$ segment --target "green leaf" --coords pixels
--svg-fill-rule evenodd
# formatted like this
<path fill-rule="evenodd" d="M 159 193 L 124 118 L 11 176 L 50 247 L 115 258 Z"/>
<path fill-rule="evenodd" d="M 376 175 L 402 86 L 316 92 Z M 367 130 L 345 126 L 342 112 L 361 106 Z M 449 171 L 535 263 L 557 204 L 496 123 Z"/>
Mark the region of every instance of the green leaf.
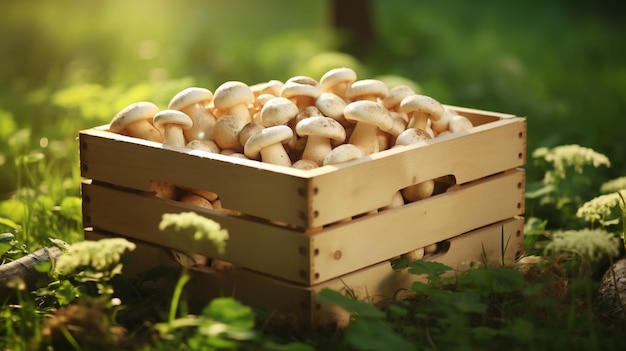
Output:
<path fill-rule="evenodd" d="M 20 226 L 16 223 L 22 223 L 24 220 L 26 212 L 26 207 L 24 203 L 18 200 L 14 199 L 10 199 L 0 202 L 0 216 L 3 216 L 0 219 L 0 225 L 5 225 L 15 230 L 19 230 Z"/>
<path fill-rule="evenodd" d="M 274 351 L 315 351 L 314 347 L 310 345 L 296 342 L 287 344 L 277 344 L 271 341 L 264 344 L 263 350 Z"/>
<path fill-rule="evenodd" d="M 438 262 L 425 261 L 421 260 L 416 260 L 418 261 L 411 262 L 409 266 L 409 273 L 417 275 L 427 275 L 430 280 L 439 277 L 448 271 L 452 270 L 452 268 L 448 266 Z"/>
<path fill-rule="evenodd" d="M 416 346 L 396 333 L 387 321 L 375 319 L 357 319 L 350 324 L 346 330 L 345 339 L 349 344 L 357 350 L 366 351 L 385 351 L 389 350 L 400 351 L 408 351 L 417 350 Z"/>
<path fill-rule="evenodd" d="M 459 311 L 463 313 L 473 313 L 482 314 L 487 311 L 488 306 L 480 301 L 480 296 L 478 293 L 467 291 L 469 292 L 464 292 L 454 293 L 452 301 L 455 308 Z"/>
<path fill-rule="evenodd" d="M 429 287 L 426 283 L 418 281 L 416 281 L 412 283 L 411 288 L 414 292 L 419 293 L 424 293 L 428 291 Z"/>
<path fill-rule="evenodd" d="M 44 261 L 39 263 L 34 266 L 35 270 L 39 272 L 44 273 L 50 272 L 52 265 L 52 263 L 48 261 Z"/>
<path fill-rule="evenodd" d="M 324 303 L 337 305 L 343 308 L 350 313 L 356 314 L 362 317 L 381 319 L 385 317 L 385 314 L 374 306 L 368 303 L 350 298 L 337 291 L 326 288 L 319 292 L 317 296 L 320 301 Z"/>
<path fill-rule="evenodd" d="M 403 257 L 395 259 L 393 259 L 391 261 L 391 265 L 394 270 L 403 269 L 408 267 L 409 266 L 409 262 L 407 258 Z"/>
<path fill-rule="evenodd" d="M 230 297 L 215 298 L 205 307 L 202 313 L 202 316 L 211 320 L 218 321 L 225 324 L 244 329 L 249 329 L 253 328 L 255 320 L 255 314 L 251 308 L 242 304 L 238 301 Z"/>
<path fill-rule="evenodd" d="M 524 279 L 521 273 L 517 270 L 510 268 L 503 268 L 505 267 L 491 270 L 490 271 L 492 279 L 492 286 L 493 292 L 499 293 L 503 293 L 512 292 L 522 288 L 524 283 Z"/>
<path fill-rule="evenodd" d="M 78 294 L 78 290 L 67 280 L 65 280 L 60 282 L 60 284 L 56 290 L 55 295 L 60 305 L 63 306 L 70 304 L 71 302 L 75 300 Z"/>
<path fill-rule="evenodd" d="M 73 196 L 66 196 L 62 201 L 60 205 L 60 211 L 63 216 L 69 219 L 73 220 L 77 222 L 82 222 L 82 202 L 81 198 Z"/>
<path fill-rule="evenodd" d="M 2 256 L 3 255 L 13 247 L 13 241 L 15 237 L 12 233 L 3 233 L 1 234 L 0 235 L 0 256 Z M 1 217 L 0 220 L 2 219 Z"/>

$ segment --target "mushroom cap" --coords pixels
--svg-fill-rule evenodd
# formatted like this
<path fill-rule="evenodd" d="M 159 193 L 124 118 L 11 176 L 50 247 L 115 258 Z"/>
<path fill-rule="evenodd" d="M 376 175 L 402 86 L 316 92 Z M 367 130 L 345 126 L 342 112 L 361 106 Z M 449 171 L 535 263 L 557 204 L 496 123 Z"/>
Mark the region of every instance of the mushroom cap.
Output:
<path fill-rule="evenodd" d="M 353 100 L 357 99 L 362 96 L 369 95 L 373 95 L 381 99 L 385 97 L 388 93 L 388 88 L 386 84 L 380 80 L 372 79 L 364 79 L 353 82 L 347 89 L 345 95 L 349 100 Z"/>
<path fill-rule="evenodd" d="M 262 123 L 257 122 L 253 121 L 249 123 L 248 123 L 240 130 L 238 135 L 239 141 L 241 145 L 245 145 L 247 141 L 251 136 L 256 134 L 258 133 L 265 128 Z"/>
<path fill-rule="evenodd" d="M 293 137 L 293 132 L 291 128 L 285 125 L 269 126 L 248 139 L 244 147 L 244 154 L 249 158 L 254 159 L 257 157 L 261 150 L 268 146 L 281 143 L 290 139 Z"/>
<path fill-rule="evenodd" d="M 333 139 L 339 141 L 345 140 L 346 136 L 345 130 L 341 124 L 332 118 L 323 116 L 314 116 L 303 119 L 296 124 L 296 133 L 300 136 L 318 136 Z"/>
<path fill-rule="evenodd" d="M 198 103 L 209 102 L 213 99 L 213 93 L 209 90 L 204 88 L 196 87 L 190 87 L 181 91 L 174 96 L 170 101 L 168 105 L 168 109 L 177 110 L 181 110 L 188 106 Z"/>
<path fill-rule="evenodd" d="M 467 130 L 473 127 L 473 123 L 467 117 L 460 115 L 456 115 L 452 116 L 449 122 L 448 129 L 451 133 L 459 132 L 465 130 Z"/>
<path fill-rule="evenodd" d="M 254 94 L 248 85 L 242 82 L 236 81 L 229 81 L 222 84 L 215 90 L 213 102 L 216 108 L 227 110 L 235 106 L 243 104 L 246 105 L 253 103 L 255 99 Z"/>
<path fill-rule="evenodd" d="M 292 168 L 300 169 L 303 170 L 307 170 L 317 168 L 320 166 L 314 161 L 306 159 L 300 159 L 292 164 Z"/>
<path fill-rule="evenodd" d="M 158 128 L 163 128 L 167 125 L 173 124 L 178 125 L 183 129 L 188 129 L 192 127 L 193 123 L 192 119 L 188 115 L 183 112 L 177 110 L 165 109 L 167 110 L 162 110 L 153 116 L 153 121 L 154 125 Z"/>
<path fill-rule="evenodd" d="M 270 81 L 255 84 L 250 87 L 253 92 L 256 96 L 263 94 L 270 94 L 274 96 L 280 96 L 280 90 L 284 84 L 282 81 L 276 80 L 268 80 Z"/>
<path fill-rule="evenodd" d="M 334 119 L 339 119 L 343 117 L 344 111 L 346 104 L 345 100 L 335 94 L 331 93 L 323 93 L 319 95 L 315 102 L 315 106 L 326 116 L 330 117 Z"/>
<path fill-rule="evenodd" d="M 404 98 L 408 96 L 417 94 L 412 88 L 407 85 L 399 85 L 389 90 L 388 94 L 383 98 L 382 98 L 381 102 L 386 108 L 391 109 L 399 105 Z"/>
<path fill-rule="evenodd" d="M 405 97 L 400 104 L 400 111 L 410 115 L 413 113 L 420 113 L 427 114 L 431 120 L 437 121 L 442 118 L 445 112 L 443 105 L 438 101 L 431 97 L 426 95 L 416 94 Z"/>
<path fill-rule="evenodd" d="M 131 104 L 122 109 L 115 115 L 110 124 L 109 131 L 116 133 L 120 133 L 129 125 L 142 120 L 152 120 L 155 114 L 159 113 L 159 108 L 154 103 L 145 101 L 139 101 Z"/>
<path fill-rule="evenodd" d="M 416 143 L 420 141 L 431 139 L 431 136 L 426 131 L 422 129 L 408 128 L 402 132 L 398 135 L 395 141 L 395 146 L 406 145 L 410 145 Z"/>
<path fill-rule="evenodd" d="M 314 79 L 310 77 L 304 76 L 294 76 L 286 81 L 280 91 L 280 96 L 287 98 L 290 98 L 300 96 L 304 96 L 313 98 L 317 98 L 322 92 L 322 86 Z"/>
<path fill-rule="evenodd" d="M 201 140 L 195 139 L 197 140 L 192 140 L 187 143 L 185 147 L 192 149 L 200 150 L 209 152 L 214 153 L 219 153 L 220 151 L 219 146 L 212 140 Z"/>
<path fill-rule="evenodd" d="M 287 98 L 285 97 L 274 97 L 266 102 L 261 109 L 260 114 L 263 125 L 267 127 L 278 125 L 283 125 L 292 119 L 297 115 L 299 110 L 296 104 Z"/>
<path fill-rule="evenodd" d="M 356 81 L 357 75 L 355 71 L 349 68 L 345 67 L 341 67 L 339 68 L 335 68 L 328 71 L 321 77 L 320 82 L 321 85 L 325 91 L 330 91 L 335 86 L 342 83 L 351 84 Z"/>
<path fill-rule="evenodd" d="M 325 156 L 322 165 L 331 165 L 349 161 L 365 156 L 363 149 L 353 144 L 341 144 L 333 149 Z"/>
<path fill-rule="evenodd" d="M 367 100 L 359 100 L 347 104 L 344 110 L 344 117 L 348 120 L 366 123 L 374 125 L 384 131 L 390 130 L 393 126 L 393 121 L 390 112 L 384 106 L 379 103 Z"/>

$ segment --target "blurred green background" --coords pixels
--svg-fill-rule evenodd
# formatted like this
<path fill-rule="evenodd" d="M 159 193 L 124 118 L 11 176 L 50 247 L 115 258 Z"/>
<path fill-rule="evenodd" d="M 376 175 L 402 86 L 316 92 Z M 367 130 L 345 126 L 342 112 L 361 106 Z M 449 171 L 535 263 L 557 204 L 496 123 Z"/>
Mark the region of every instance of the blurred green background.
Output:
<path fill-rule="evenodd" d="M 528 116 L 528 149 L 574 143 L 589 147 L 608 156 L 614 165 L 599 176 L 610 178 L 626 175 L 626 164 L 623 114 L 626 110 L 626 32 L 622 14 L 626 6 L 614 1 L 447 1 L 373 0 L 369 2 L 371 32 L 358 35 L 351 40 L 334 30 L 330 0 L 280 0 L 88 1 L 59 0 L 4 1 L 0 15 L 0 198 L 7 198 L 24 176 L 19 166 L 31 162 L 23 155 L 44 155 L 47 161 L 44 173 L 76 179 L 78 166 L 76 136 L 81 129 L 108 123 L 115 113 L 131 102 L 148 99 L 164 107 L 177 91 L 192 85 L 214 89 L 224 81 L 237 80 L 252 84 L 273 79 L 285 80 L 294 75 L 309 75 L 317 79 L 330 67 L 351 66 L 364 78 L 393 74 L 417 82 L 424 93 L 449 104 Z M 354 11 L 363 14 L 366 3 L 361 1 Z M 540 177 L 528 164 L 529 179 Z M 75 183 L 67 182 L 68 191 L 78 193 Z M 357 14 L 338 19 L 352 20 Z"/>

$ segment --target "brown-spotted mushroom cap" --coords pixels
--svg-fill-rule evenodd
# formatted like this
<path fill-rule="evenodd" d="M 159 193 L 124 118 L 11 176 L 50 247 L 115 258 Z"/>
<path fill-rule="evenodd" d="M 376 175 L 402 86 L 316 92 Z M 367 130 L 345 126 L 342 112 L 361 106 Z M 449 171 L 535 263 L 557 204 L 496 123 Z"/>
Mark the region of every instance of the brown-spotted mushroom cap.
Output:
<path fill-rule="evenodd" d="M 295 103 L 287 98 L 283 97 L 274 97 L 266 102 L 261 109 L 260 115 L 263 125 L 267 127 L 279 125 L 284 125 L 297 116 L 299 109 Z"/>
<path fill-rule="evenodd" d="M 443 105 L 440 102 L 429 96 L 418 94 L 405 97 L 401 102 L 400 105 L 401 112 L 405 113 L 409 116 L 410 120 L 407 128 L 426 129 L 429 118 L 433 124 L 438 121 L 441 120 L 445 113 Z"/>
<path fill-rule="evenodd" d="M 356 125 L 350 137 L 348 142 L 362 148 L 366 155 L 379 151 L 378 141 L 376 136 L 378 127 L 385 132 L 392 128 L 393 122 L 389 111 L 379 103 L 367 100 L 359 100 L 348 104 L 344 111 L 344 115 L 347 120 L 355 121 Z"/>
<path fill-rule="evenodd" d="M 248 105 L 254 103 L 255 97 L 249 86 L 244 83 L 237 81 L 229 81 L 222 84 L 215 90 L 214 95 L 213 103 L 217 109 L 226 110 L 228 114 L 233 116 L 243 122 L 243 124 L 250 122 L 251 117 L 248 109 Z"/>
<path fill-rule="evenodd" d="M 301 109 L 306 106 L 313 105 L 315 100 L 323 91 L 321 85 L 313 78 L 305 76 L 294 76 L 286 81 L 280 91 L 280 96 L 290 99 Z"/>
<path fill-rule="evenodd" d="M 357 75 L 355 71 L 349 68 L 345 67 L 335 68 L 328 71 L 320 78 L 320 83 L 324 91 L 336 94 L 340 97 L 345 99 L 345 91 L 351 84 L 357 80 Z"/>
<path fill-rule="evenodd" d="M 207 107 L 213 98 L 213 93 L 208 89 L 197 87 L 189 87 L 176 94 L 170 101 L 167 109 L 178 110 L 187 114 L 192 119 L 193 123 L 192 127 L 183 132 L 187 140 L 206 140 L 210 139 L 212 133 L 212 129 L 216 119 Z"/>
<path fill-rule="evenodd" d="M 321 111 L 323 115 L 334 119 L 340 122 L 345 122 L 344 113 L 345 108 L 347 104 L 344 99 L 333 93 L 323 93 L 315 100 L 315 106 Z"/>
<path fill-rule="evenodd" d="M 401 146 L 410 145 L 422 141 L 431 139 L 431 137 L 425 130 L 412 128 L 408 128 L 402 132 L 398 135 L 395 141 L 395 146 Z"/>
<path fill-rule="evenodd" d="M 376 102 L 380 99 L 384 98 L 388 93 L 388 87 L 383 81 L 375 79 L 365 79 L 356 81 L 349 86 L 346 91 L 346 98 L 351 101 L 363 100 L 367 100 Z"/>
<path fill-rule="evenodd" d="M 350 161 L 365 156 L 363 149 L 353 144 L 341 144 L 333 149 L 326 155 L 323 161 L 323 165 L 333 165 L 341 163 Z"/>
<path fill-rule="evenodd" d="M 245 156 L 251 159 L 256 159 L 260 155 L 263 162 L 290 167 L 291 165 L 291 161 L 282 143 L 291 139 L 293 135 L 293 132 L 291 128 L 285 125 L 278 125 L 276 126 L 268 127 L 249 138 L 244 147 L 244 152 Z"/>
<path fill-rule="evenodd" d="M 184 137 L 183 130 L 189 129 L 193 124 L 191 118 L 183 112 L 176 110 L 171 110 L 167 109 L 158 112 L 153 118 L 153 122 L 156 127 L 163 130 L 163 143 L 169 145 L 183 147 L 187 144 Z"/>
<path fill-rule="evenodd" d="M 130 104 L 118 112 L 114 117 L 110 123 L 109 130 L 114 133 L 127 135 L 133 137 L 159 142 L 164 141 L 161 132 L 153 125 L 152 120 L 154 115 L 159 112 L 159 108 L 154 103 L 145 101 L 141 101 Z"/>
<path fill-rule="evenodd" d="M 251 136 L 256 134 L 258 133 L 265 128 L 262 124 L 258 122 L 252 121 L 244 126 L 240 131 L 239 134 L 239 140 L 241 144 L 241 145 L 245 145 L 247 141 Z"/>
<path fill-rule="evenodd" d="M 323 116 L 315 116 L 303 119 L 296 124 L 296 133 L 300 136 L 308 136 L 307 141 L 302 155 L 302 159 L 308 159 L 313 161 L 320 165 L 322 165 L 325 156 L 332 150 L 331 139 L 341 142 L 346 139 L 346 134 L 345 130 L 341 124 L 332 118 Z"/>
<path fill-rule="evenodd" d="M 392 111 L 400 111 L 400 104 L 403 99 L 408 96 L 416 94 L 414 90 L 410 87 L 406 85 L 399 85 L 389 90 L 388 94 L 383 98 L 382 97 L 381 103 L 388 109 Z"/>

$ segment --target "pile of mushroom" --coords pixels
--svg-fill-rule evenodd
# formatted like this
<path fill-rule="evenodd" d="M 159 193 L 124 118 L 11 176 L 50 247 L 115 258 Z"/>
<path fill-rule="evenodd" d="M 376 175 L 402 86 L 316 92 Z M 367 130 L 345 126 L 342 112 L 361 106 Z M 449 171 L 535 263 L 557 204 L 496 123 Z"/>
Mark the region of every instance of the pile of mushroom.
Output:
<path fill-rule="evenodd" d="M 198 148 L 211 152 L 241 157 L 282 166 L 309 169 L 344 162 L 395 147 L 402 147 L 419 141 L 472 128 L 472 121 L 448 109 L 432 97 L 416 93 L 406 84 L 390 88 L 383 82 L 375 79 L 357 79 L 357 75 L 352 69 L 343 67 L 329 70 L 318 80 L 305 76 L 295 76 L 284 82 L 274 80 L 249 86 L 243 82 L 229 81 L 217 87 L 214 92 L 204 88 L 190 87 L 176 94 L 165 109 L 161 110 L 151 102 L 137 102 L 121 110 L 111 122 L 109 131 L 179 147 Z M 185 192 L 179 199 L 211 208 L 220 208 L 217 194 L 184 188 Z M 403 200 L 409 203 L 430 196 L 435 188 L 432 180 L 401 189 Z M 170 198 L 174 196 L 172 190 L 165 184 L 158 184 L 157 193 Z"/>

